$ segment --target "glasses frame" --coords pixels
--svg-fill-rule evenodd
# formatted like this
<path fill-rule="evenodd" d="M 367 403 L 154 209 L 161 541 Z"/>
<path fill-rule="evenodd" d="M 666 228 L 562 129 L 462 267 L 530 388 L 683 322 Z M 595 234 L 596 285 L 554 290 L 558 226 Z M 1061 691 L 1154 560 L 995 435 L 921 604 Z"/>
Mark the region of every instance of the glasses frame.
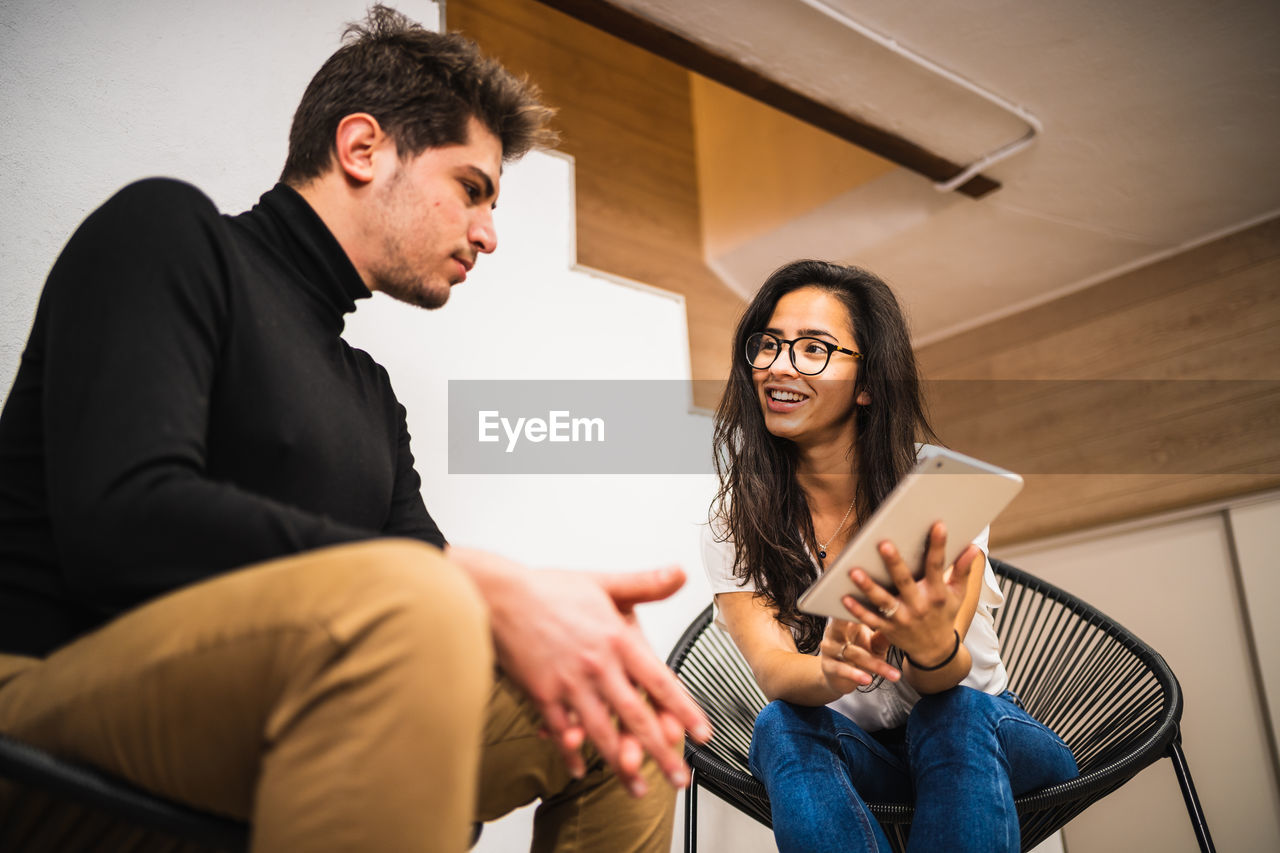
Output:
<path fill-rule="evenodd" d="M 786 343 L 789 358 L 793 368 L 801 375 L 812 376 L 821 374 L 830 363 L 831 355 L 836 352 L 846 353 L 859 361 L 862 357 L 861 353 L 812 336 L 803 336 L 792 339 L 785 339 L 771 332 L 755 332 L 747 338 L 743 354 L 749 366 L 755 370 L 766 370 L 772 366 L 781 352 L 781 345 Z M 796 362 L 795 355 L 795 344 L 801 341 L 814 341 L 820 345 L 826 350 L 827 356 L 821 368 L 811 373 L 801 369 Z M 779 346 L 778 350 L 768 364 L 761 366 L 757 366 L 750 356 L 751 340 L 757 337 L 769 337 L 778 342 Z"/>

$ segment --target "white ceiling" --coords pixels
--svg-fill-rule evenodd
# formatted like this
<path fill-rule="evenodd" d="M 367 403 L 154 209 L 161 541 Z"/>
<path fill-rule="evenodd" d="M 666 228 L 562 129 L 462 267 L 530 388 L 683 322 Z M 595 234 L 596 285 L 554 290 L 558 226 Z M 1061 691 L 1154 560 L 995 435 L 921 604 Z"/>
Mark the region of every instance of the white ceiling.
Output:
<path fill-rule="evenodd" d="M 908 306 L 917 342 L 925 343 L 1045 301 L 1280 213 L 1280 4 L 1274 0 L 1075 0 L 960 0 L 908 3 L 894 0 L 612 0 L 806 95 L 904 137 L 955 162 L 967 164 L 1026 135 L 1036 122 L 1043 128 L 1030 146 L 982 171 L 1004 187 L 980 200 L 939 192 L 924 178 L 900 169 L 709 261 L 732 286 L 747 294 L 778 263 L 800 256 L 822 256 L 861 264 L 888 278 Z M 876 33 L 916 56 L 903 56 L 877 42 Z"/>

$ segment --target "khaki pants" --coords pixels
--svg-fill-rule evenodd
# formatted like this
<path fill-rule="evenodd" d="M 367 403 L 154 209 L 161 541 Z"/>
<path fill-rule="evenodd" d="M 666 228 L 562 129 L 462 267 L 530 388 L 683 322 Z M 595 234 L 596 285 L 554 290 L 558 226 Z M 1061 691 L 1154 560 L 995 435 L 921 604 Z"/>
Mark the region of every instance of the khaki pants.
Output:
<path fill-rule="evenodd" d="M 474 820 L 490 820 L 538 798 L 534 851 L 664 851 L 670 847 L 674 792 L 651 762 L 645 766 L 652 793 L 636 801 L 592 753 L 584 780 L 570 778 L 553 744 L 537 736 L 541 720 L 522 694 L 501 673 L 495 680 L 486 609 L 468 577 L 435 549 L 405 540 L 381 540 L 314 551 L 237 571 L 156 599 L 41 660 L 0 655 L 0 731 L 50 751 L 109 771 L 170 799 L 252 822 L 254 851 L 463 851 Z"/>

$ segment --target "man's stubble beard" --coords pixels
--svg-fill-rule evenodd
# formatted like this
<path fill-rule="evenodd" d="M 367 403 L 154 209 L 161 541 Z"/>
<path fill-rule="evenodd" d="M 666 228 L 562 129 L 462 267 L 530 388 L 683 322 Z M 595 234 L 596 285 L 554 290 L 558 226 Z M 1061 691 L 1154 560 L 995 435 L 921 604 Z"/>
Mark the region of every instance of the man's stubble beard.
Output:
<path fill-rule="evenodd" d="M 428 310 L 438 309 L 447 303 L 451 288 L 447 282 L 439 291 L 407 262 L 399 228 L 400 224 L 411 217 L 412 207 L 404 198 L 403 171 L 397 170 L 384 189 L 377 217 L 382 244 L 383 263 L 371 271 L 375 289 L 397 300 Z"/>
<path fill-rule="evenodd" d="M 438 293 L 413 275 L 412 271 L 404 268 L 374 272 L 376 289 L 399 301 L 428 310 L 438 309 L 447 303 L 450 293 L 449 288 Z"/>

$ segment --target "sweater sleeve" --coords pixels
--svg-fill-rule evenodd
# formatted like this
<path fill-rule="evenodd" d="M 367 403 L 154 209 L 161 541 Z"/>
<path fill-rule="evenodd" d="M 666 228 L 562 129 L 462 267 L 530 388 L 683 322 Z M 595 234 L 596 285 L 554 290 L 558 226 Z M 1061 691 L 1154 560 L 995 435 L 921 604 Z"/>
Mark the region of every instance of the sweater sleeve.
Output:
<path fill-rule="evenodd" d="M 89 217 L 73 237 L 52 269 L 44 294 L 44 423 L 48 501 L 60 561 L 69 589 L 87 606 L 110 613 L 221 571 L 299 551 L 379 535 L 308 513 L 207 477 L 205 464 L 210 395 L 228 311 L 228 249 L 221 235 L 221 220 L 213 204 L 193 187 L 169 180 L 148 180 L 127 187 Z"/>
<path fill-rule="evenodd" d="M 396 475 L 389 518 L 383 532 L 387 535 L 414 538 L 443 548 L 447 541 L 426 509 L 421 493 L 421 481 L 415 467 L 410 445 L 410 436 L 407 429 L 405 409 L 397 403 L 398 419 L 398 453 Z"/>

